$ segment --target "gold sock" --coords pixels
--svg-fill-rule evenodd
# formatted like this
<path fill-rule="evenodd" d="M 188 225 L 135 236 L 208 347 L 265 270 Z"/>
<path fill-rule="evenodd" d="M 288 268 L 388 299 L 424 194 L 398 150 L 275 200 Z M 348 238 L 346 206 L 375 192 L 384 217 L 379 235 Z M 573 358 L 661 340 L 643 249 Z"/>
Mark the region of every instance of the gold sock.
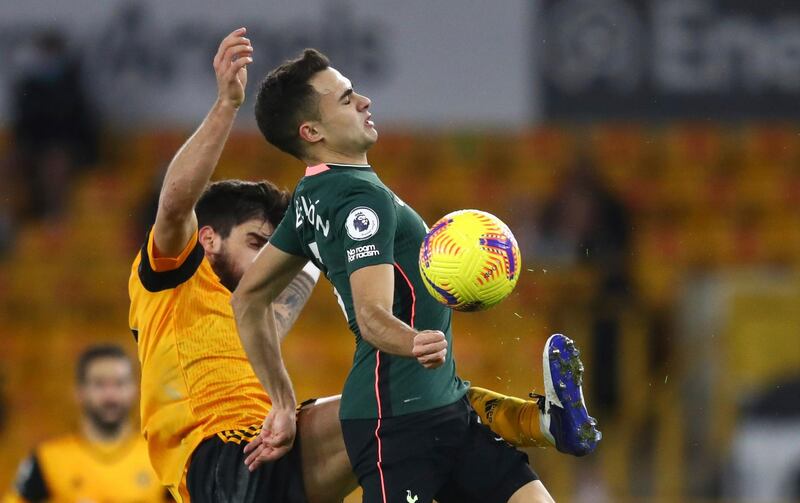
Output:
<path fill-rule="evenodd" d="M 486 425 L 495 433 L 511 444 L 520 447 L 551 447 L 550 443 L 541 432 L 539 419 L 540 411 L 537 402 L 504 395 L 485 389 L 471 386 L 468 392 L 468 398 L 472 406 L 480 417 L 482 423 Z"/>

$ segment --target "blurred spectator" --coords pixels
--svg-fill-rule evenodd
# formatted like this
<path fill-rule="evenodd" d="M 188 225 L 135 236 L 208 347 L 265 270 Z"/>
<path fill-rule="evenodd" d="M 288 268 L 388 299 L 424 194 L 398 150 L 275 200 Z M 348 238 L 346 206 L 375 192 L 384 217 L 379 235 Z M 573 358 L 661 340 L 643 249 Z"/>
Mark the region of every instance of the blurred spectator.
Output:
<path fill-rule="evenodd" d="M 10 197 L 3 193 L 0 193 L 0 259 L 2 259 L 11 248 L 15 231 L 14 227 L 13 210 Z M 0 180 L 4 181 L 3 185 L 6 186 L 10 185 L 8 181 L 9 177 L 5 176 L 2 170 L 0 170 Z"/>
<path fill-rule="evenodd" d="M 630 224 L 627 208 L 604 185 L 590 161 L 584 157 L 563 178 L 550 199 L 543 205 L 538 224 L 539 232 L 534 249 L 537 260 L 572 266 L 584 265 L 592 269 L 598 281 L 590 303 L 594 361 L 605 363 L 593 366 L 593 375 L 589 378 L 593 384 L 594 396 L 593 405 L 605 411 L 613 410 L 617 400 L 617 374 L 619 311 L 629 296 L 630 280 L 629 276 Z"/>
<path fill-rule="evenodd" d="M 113 345 L 99 345 L 88 348 L 80 357 L 77 366 L 77 397 L 81 410 L 80 431 L 43 442 L 20 466 L 15 487 L 6 497 L 5 503 L 52 501 L 136 501 L 144 503 L 166 501 L 171 499 L 158 481 L 150 465 L 145 441 L 131 425 L 130 412 L 136 400 L 137 392 L 132 361 L 121 347 Z"/>
<path fill-rule="evenodd" d="M 82 82 L 80 64 L 68 53 L 66 39 L 58 31 L 45 31 L 35 37 L 30 45 L 22 49 L 16 56 L 16 77 L 11 85 L 12 139 L 13 176 L 22 193 L 21 212 L 24 217 L 43 218 L 57 218 L 63 209 L 72 177 L 79 168 L 95 161 L 97 153 L 97 135 L 95 119 Z"/>
<path fill-rule="evenodd" d="M 541 212 L 539 226 L 540 234 L 536 252 L 538 257 L 571 264 L 601 265 L 606 272 L 604 289 L 624 293 L 628 287 L 627 261 L 630 239 L 630 226 L 627 209 L 605 186 L 589 160 L 582 158 L 564 177 L 553 195 L 545 204 Z"/>
<path fill-rule="evenodd" d="M 169 163 L 167 160 L 163 165 L 154 179 L 149 191 L 145 195 L 143 199 L 139 202 L 131 230 L 131 242 L 135 249 L 141 247 L 146 235 L 151 229 L 156 218 L 162 185 Z"/>
<path fill-rule="evenodd" d="M 7 413 L 7 397 L 5 389 L 5 379 L 4 375 L 0 372 L 0 435 L 1 435 L 6 425 Z"/>
<path fill-rule="evenodd" d="M 12 245 L 15 232 L 16 201 L 15 192 L 16 186 L 12 174 L 10 158 L 0 159 L 0 260 L 10 251 Z"/>

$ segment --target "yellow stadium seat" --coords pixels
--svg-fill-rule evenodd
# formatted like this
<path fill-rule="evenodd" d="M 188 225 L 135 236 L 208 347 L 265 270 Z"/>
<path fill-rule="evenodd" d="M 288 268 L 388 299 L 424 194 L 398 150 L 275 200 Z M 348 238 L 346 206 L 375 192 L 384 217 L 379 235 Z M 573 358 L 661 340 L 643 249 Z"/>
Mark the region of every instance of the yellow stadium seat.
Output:
<path fill-rule="evenodd" d="M 794 169 L 800 160 L 800 146 L 794 125 L 785 123 L 768 123 L 764 124 L 758 124 L 745 128 L 741 136 L 742 156 L 746 164 L 758 166 L 768 166 L 783 169 Z"/>

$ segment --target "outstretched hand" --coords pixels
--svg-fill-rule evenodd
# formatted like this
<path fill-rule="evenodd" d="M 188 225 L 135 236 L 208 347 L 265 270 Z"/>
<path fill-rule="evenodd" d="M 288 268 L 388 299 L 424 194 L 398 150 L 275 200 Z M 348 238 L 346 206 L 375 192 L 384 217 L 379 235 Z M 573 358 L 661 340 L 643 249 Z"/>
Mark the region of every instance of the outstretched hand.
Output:
<path fill-rule="evenodd" d="M 253 48 L 249 39 L 245 37 L 246 28 L 242 27 L 232 32 L 221 42 L 213 62 L 218 88 L 219 101 L 227 103 L 238 109 L 244 101 L 245 95 L 245 88 L 247 81 L 247 65 L 252 63 Z"/>
<path fill-rule="evenodd" d="M 287 410 L 272 409 L 268 414 L 264 421 L 261 431 L 258 436 L 245 446 L 244 451 L 247 455 L 245 462 L 251 472 L 255 470 L 264 463 L 274 461 L 285 455 L 292 449 L 296 433 L 296 413 L 295 409 Z"/>

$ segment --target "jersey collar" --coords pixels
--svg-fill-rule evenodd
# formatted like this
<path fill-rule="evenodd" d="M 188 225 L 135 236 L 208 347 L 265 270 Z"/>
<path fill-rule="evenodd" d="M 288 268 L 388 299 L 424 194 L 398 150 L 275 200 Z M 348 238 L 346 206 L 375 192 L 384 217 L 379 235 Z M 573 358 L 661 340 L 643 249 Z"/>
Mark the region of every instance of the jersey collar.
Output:
<path fill-rule="evenodd" d="M 307 167 L 304 176 L 314 176 L 332 169 L 345 169 L 372 170 L 371 165 L 367 164 L 363 165 L 361 164 L 354 164 L 323 163 Z"/>

